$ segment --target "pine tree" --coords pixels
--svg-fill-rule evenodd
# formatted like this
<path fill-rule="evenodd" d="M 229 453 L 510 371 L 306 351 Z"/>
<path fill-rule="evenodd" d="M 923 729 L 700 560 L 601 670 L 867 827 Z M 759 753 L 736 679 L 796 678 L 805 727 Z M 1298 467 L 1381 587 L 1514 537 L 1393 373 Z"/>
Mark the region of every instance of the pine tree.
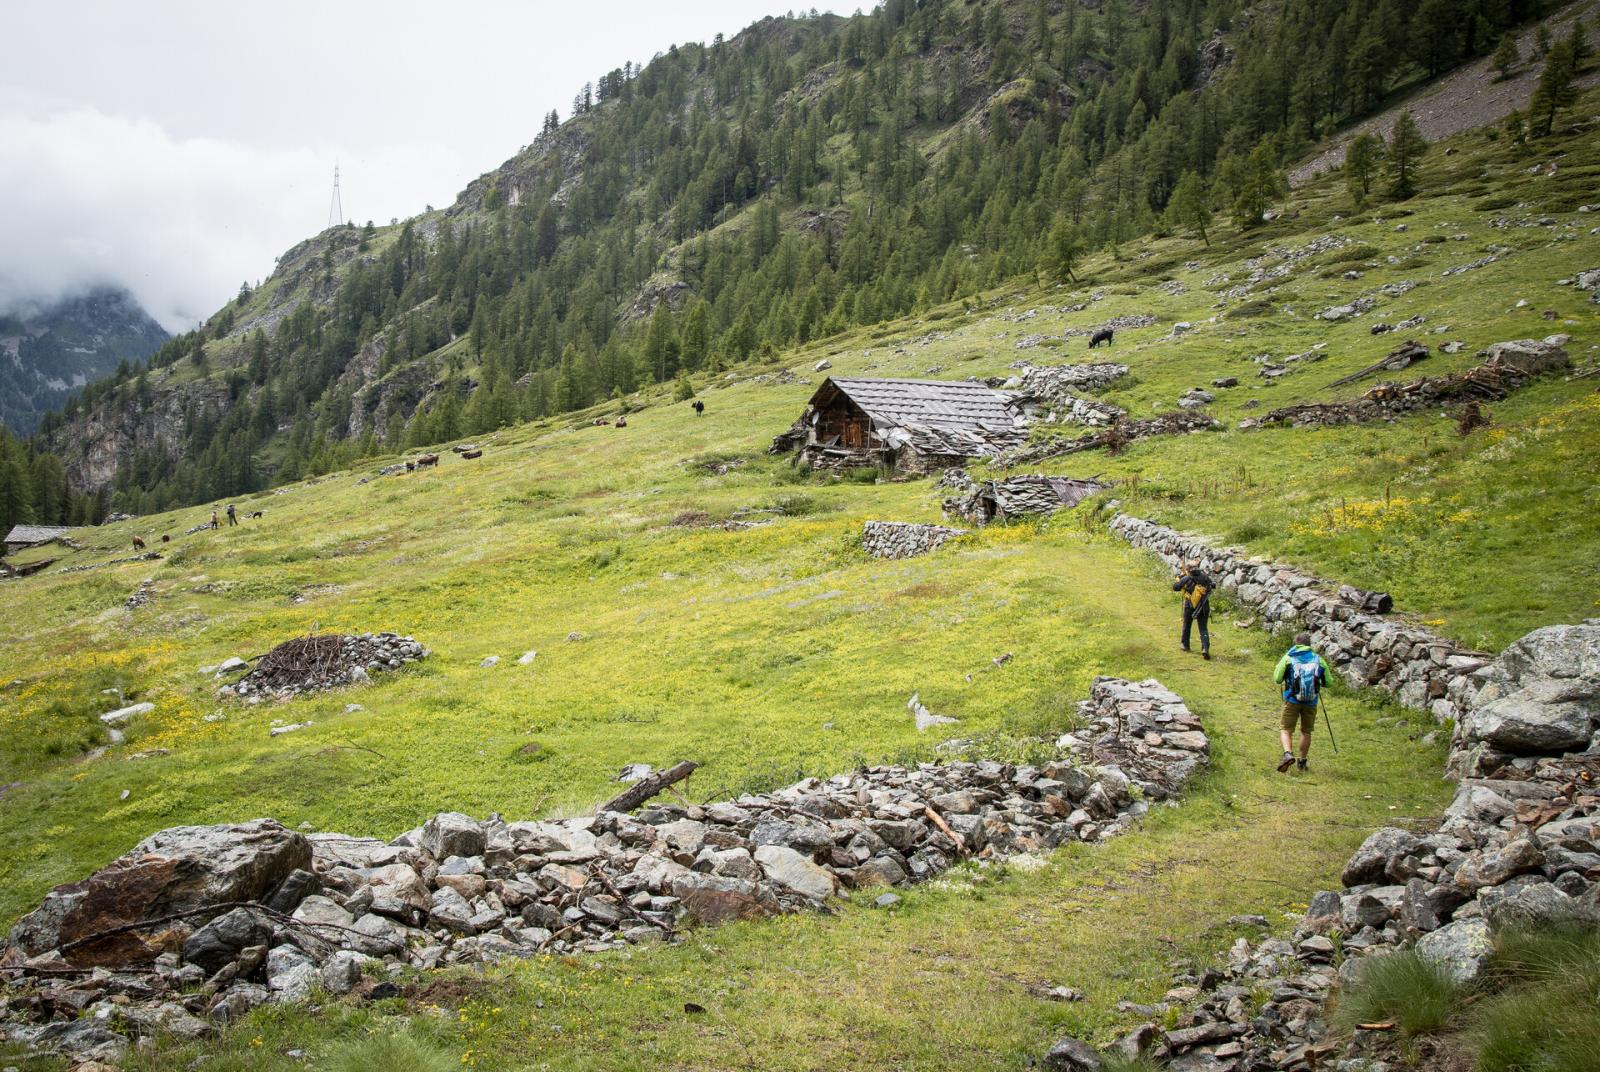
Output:
<path fill-rule="evenodd" d="M 1057 220 L 1050 237 L 1048 266 L 1064 280 L 1077 283 L 1075 268 L 1084 248 L 1084 241 L 1078 226 L 1064 216 Z"/>
<path fill-rule="evenodd" d="M 1390 139 L 1385 160 L 1385 169 L 1390 181 L 1388 191 L 1391 197 L 1402 200 L 1412 197 L 1417 191 L 1417 173 L 1420 166 L 1420 160 L 1427 150 L 1427 143 L 1409 112 L 1402 112 L 1395 123 Z"/>
<path fill-rule="evenodd" d="M 1174 188 L 1166 210 L 1168 220 L 1175 226 L 1193 229 L 1208 247 L 1210 243 L 1207 230 L 1212 218 L 1212 210 L 1204 183 L 1196 172 L 1189 171 L 1184 173 Z"/>

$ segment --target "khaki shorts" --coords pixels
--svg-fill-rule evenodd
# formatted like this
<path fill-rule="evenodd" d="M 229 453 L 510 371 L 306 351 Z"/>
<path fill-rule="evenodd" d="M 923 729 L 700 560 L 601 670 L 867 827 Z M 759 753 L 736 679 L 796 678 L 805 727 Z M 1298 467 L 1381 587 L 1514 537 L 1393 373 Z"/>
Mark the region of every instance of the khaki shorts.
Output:
<path fill-rule="evenodd" d="M 1302 733 L 1310 735 L 1314 729 L 1316 710 L 1316 706 L 1285 701 L 1281 715 L 1281 728 L 1286 731 L 1293 731 L 1298 723 Z"/>

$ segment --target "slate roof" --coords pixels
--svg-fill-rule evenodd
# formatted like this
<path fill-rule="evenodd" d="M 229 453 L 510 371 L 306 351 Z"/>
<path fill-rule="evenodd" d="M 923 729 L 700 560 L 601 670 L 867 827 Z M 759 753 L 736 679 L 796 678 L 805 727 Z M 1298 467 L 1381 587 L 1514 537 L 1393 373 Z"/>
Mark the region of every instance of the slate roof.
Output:
<path fill-rule="evenodd" d="M 814 406 L 824 406 L 832 401 L 830 386 L 844 394 L 879 425 L 949 431 L 986 432 L 992 434 L 1011 434 L 1021 431 L 1016 414 L 1008 406 L 1009 396 L 999 393 L 980 383 L 936 380 L 830 378 L 820 386 L 810 402 Z"/>
<path fill-rule="evenodd" d="M 44 543 L 69 534 L 71 529 L 67 527 L 16 525 L 6 536 L 3 542 L 7 544 L 23 544 L 27 545 Z"/>

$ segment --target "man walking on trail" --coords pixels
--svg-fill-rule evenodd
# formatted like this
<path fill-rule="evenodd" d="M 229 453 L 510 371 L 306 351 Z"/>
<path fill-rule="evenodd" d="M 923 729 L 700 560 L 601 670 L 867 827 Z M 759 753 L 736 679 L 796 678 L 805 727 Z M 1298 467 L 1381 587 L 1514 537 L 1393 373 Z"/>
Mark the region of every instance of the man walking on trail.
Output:
<path fill-rule="evenodd" d="M 217 512 L 213 509 L 210 520 L 210 528 L 214 530 L 220 528 Z"/>
<path fill-rule="evenodd" d="M 237 526 L 237 518 L 235 505 L 230 503 L 226 508 L 226 515 L 230 526 Z"/>
<path fill-rule="evenodd" d="M 1308 757 L 1321 689 L 1327 683 L 1327 663 L 1310 648 L 1311 638 L 1309 633 L 1301 632 L 1294 639 L 1294 643 L 1276 665 L 1274 681 L 1283 685 L 1283 704 L 1281 718 L 1281 740 L 1284 755 L 1277 768 L 1281 774 L 1297 763 L 1300 772 L 1308 771 Z M 1300 751 L 1297 761 L 1292 748 L 1292 735 L 1297 722 L 1300 728 Z"/>
<path fill-rule="evenodd" d="M 1209 660 L 1209 594 L 1213 586 L 1210 578 L 1201 571 L 1198 560 L 1190 559 L 1185 564 L 1185 568 L 1173 584 L 1173 590 L 1183 593 L 1181 647 L 1186 652 L 1190 650 L 1191 628 L 1197 625 L 1200 639 L 1202 659 Z"/>

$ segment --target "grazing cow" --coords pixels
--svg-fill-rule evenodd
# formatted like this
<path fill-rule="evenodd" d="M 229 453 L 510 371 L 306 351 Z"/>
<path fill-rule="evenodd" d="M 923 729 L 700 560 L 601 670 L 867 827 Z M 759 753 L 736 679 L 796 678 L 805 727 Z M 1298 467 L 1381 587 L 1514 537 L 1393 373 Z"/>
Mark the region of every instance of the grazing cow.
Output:
<path fill-rule="evenodd" d="M 695 399 L 692 404 L 692 407 L 695 411 L 697 416 L 702 415 L 705 407 L 703 401 L 699 399 Z"/>
<path fill-rule="evenodd" d="M 163 534 L 161 538 L 161 542 L 166 543 L 170 543 L 171 538 L 169 534 Z"/>
<path fill-rule="evenodd" d="M 1096 348 L 1103 342 L 1109 347 L 1113 344 L 1114 330 L 1108 327 L 1094 332 L 1091 336 L 1089 344 L 1089 348 Z"/>
<path fill-rule="evenodd" d="M 416 464 L 417 468 L 421 468 L 437 466 L 439 461 L 438 455 L 434 454 L 422 455 L 417 459 Z"/>
<path fill-rule="evenodd" d="M 132 539 L 133 548 L 137 551 L 143 551 L 146 547 L 146 543 L 140 536 L 134 536 Z"/>
<path fill-rule="evenodd" d="M 615 422 L 615 427 L 622 428 L 627 426 L 627 422 L 625 416 L 619 416 Z"/>

